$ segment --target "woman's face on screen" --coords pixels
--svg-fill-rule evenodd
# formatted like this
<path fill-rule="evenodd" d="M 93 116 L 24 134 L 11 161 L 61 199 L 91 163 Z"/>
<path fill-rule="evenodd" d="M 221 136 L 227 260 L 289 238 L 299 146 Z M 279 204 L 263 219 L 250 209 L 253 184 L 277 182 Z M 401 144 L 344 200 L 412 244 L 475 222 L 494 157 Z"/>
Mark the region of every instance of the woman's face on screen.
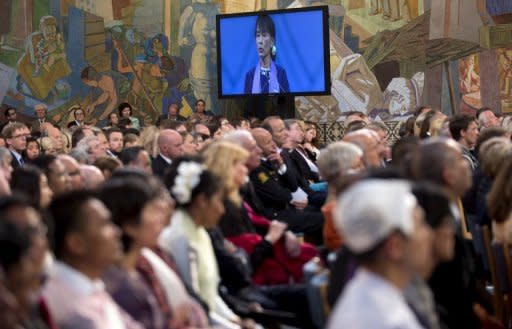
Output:
<path fill-rule="evenodd" d="M 269 33 L 267 32 L 261 31 L 259 25 L 256 31 L 256 45 L 258 53 L 259 58 L 264 58 L 270 55 L 270 51 L 273 44 L 273 39 Z"/>

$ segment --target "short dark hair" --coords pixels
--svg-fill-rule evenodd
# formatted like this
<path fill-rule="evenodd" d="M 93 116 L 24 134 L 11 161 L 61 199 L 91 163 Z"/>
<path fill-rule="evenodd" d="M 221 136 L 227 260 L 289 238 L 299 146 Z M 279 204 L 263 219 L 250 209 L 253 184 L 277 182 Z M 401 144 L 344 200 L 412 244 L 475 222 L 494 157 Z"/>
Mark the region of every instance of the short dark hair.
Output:
<path fill-rule="evenodd" d="M 3 217 L 0 220 L 0 251 L 0 266 L 5 272 L 9 272 L 15 265 L 19 263 L 29 250 L 31 245 L 31 240 L 29 231 L 15 224 L 15 220 L 7 219 Z"/>
<path fill-rule="evenodd" d="M 274 40 L 275 42 L 276 38 L 276 32 L 275 25 L 271 17 L 267 14 L 260 14 L 257 19 L 256 22 L 255 26 L 254 35 L 256 36 L 258 28 L 259 28 L 262 33 L 268 33 Z M 275 55 L 271 53 L 271 57 L 274 61 Z"/>
<path fill-rule="evenodd" d="M 172 189 L 178 176 L 178 167 L 183 162 L 188 162 L 201 163 L 200 158 L 184 156 L 172 162 L 172 164 L 164 179 L 164 183 L 169 190 L 176 202 L 176 206 L 179 208 L 186 208 L 191 205 L 198 194 L 204 194 L 208 199 L 220 190 L 222 186 L 219 178 L 206 169 L 203 170 L 199 177 L 199 183 L 192 189 L 190 199 L 188 202 L 180 202 L 173 193 Z"/>
<path fill-rule="evenodd" d="M 50 170 L 50 165 L 55 162 L 58 158 L 54 155 L 50 154 L 41 154 L 32 161 L 32 164 L 40 169 L 48 176 L 50 174 L 51 168 Z"/>
<path fill-rule="evenodd" d="M 113 222 L 122 229 L 126 224 L 130 224 L 138 226 L 141 222 L 142 211 L 148 202 L 159 197 L 159 191 L 154 190 L 149 184 L 145 184 L 143 180 L 131 177 L 125 177 L 121 178 L 111 178 L 103 185 L 99 191 L 99 197 L 104 203 L 111 213 Z M 122 239 L 124 250 L 128 250 L 131 246 L 132 242 L 132 238 L 125 234 L 123 229 Z"/>
<path fill-rule="evenodd" d="M 412 192 L 419 204 L 423 208 L 425 215 L 425 220 L 433 229 L 437 228 L 444 223 L 446 223 L 446 219 L 453 218 L 453 214 L 451 210 L 451 204 L 447 194 L 443 191 L 441 187 L 435 184 L 427 182 L 423 182 L 419 183 L 415 183 L 412 188 Z"/>
<path fill-rule="evenodd" d="M 365 121 L 361 120 L 357 120 L 350 122 L 349 125 L 348 125 L 345 130 L 345 134 L 359 130 L 360 130 L 367 127 L 367 123 Z"/>
<path fill-rule="evenodd" d="M 195 103 L 195 106 L 199 105 L 197 104 L 201 102 L 205 105 L 206 105 L 206 104 L 205 100 L 201 99 L 197 99 Z"/>
<path fill-rule="evenodd" d="M 88 219 L 83 212 L 84 203 L 97 198 L 93 192 L 84 190 L 75 190 L 57 197 L 51 203 L 48 208 L 49 213 L 53 219 L 54 227 L 54 231 L 53 238 L 51 242 L 52 248 L 57 259 L 62 259 L 66 251 L 66 239 L 69 233 L 83 230 Z"/>
<path fill-rule="evenodd" d="M 113 127 L 104 131 L 105 133 L 105 135 L 108 141 L 110 140 L 110 135 L 113 133 L 117 132 L 123 134 L 123 132 L 117 127 Z"/>
<path fill-rule="evenodd" d="M 135 161 L 140 152 L 145 151 L 144 147 L 138 146 L 134 146 L 132 147 L 124 148 L 119 155 L 119 158 L 123 164 L 123 165 L 127 165 Z"/>
<path fill-rule="evenodd" d="M 6 118 L 9 114 L 9 111 L 12 110 L 14 110 L 16 113 L 16 108 L 8 106 L 7 106 L 5 110 L 4 111 L 4 115 Z"/>
<path fill-rule="evenodd" d="M 39 208 L 40 206 L 41 176 L 43 173 L 39 168 L 29 164 L 17 168 L 13 171 L 10 184 L 13 193 L 22 195 L 32 202 L 32 207 Z"/>
<path fill-rule="evenodd" d="M 133 114 L 133 110 L 132 105 L 126 102 L 123 102 L 119 104 L 118 109 L 119 116 L 122 117 L 122 110 L 125 108 L 129 108 L 130 110 L 130 116 L 134 115 Z"/>
<path fill-rule="evenodd" d="M 457 141 L 460 140 L 461 136 L 461 130 L 466 131 L 471 123 L 476 121 L 475 117 L 465 114 L 460 114 L 453 116 L 449 121 L 449 128 L 452 138 Z"/>
<path fill-rule="evenodd" d="M 85 137 L 84 128 L 82 127 L 78 127 L 73 133 L 71 137 L 72 141 L 71 145 L 72 147 L 73 148 L 77 146 L 78 142 L 84 138 Z M 73 121 L 72 123 L 75 123 L 75 125 L 77 124 Z M 86 129 L 88 129 L 87 127 Z"/>

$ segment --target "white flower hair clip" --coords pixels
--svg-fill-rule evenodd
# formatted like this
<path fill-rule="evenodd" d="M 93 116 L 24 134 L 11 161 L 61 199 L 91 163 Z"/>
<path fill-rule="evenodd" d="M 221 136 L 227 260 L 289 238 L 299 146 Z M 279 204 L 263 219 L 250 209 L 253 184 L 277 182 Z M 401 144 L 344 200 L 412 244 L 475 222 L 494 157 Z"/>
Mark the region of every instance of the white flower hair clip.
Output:
<path fill-rule="evenodd" d="M 192 191 L 200 182 L 200 176 L 205 168 L 201 164 L 194 162 L 183 162 L 179 164 L 177 170 L 178 174 L 176 178 L 173 186 L 171 190 L 173 195 L 179 203 L 184 204 L 190 202 Z"/>

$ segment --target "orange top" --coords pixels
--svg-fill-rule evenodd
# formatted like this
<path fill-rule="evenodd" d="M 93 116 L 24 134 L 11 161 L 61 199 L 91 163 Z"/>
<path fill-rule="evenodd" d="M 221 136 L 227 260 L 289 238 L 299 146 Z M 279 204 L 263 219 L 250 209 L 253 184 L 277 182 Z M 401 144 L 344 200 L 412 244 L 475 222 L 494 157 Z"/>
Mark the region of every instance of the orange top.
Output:
<path fill-rule="evenodd" d="M 321 209 L 321 211 L 324 217 L 323 235 L 325 247 L 331 251 L 335 251 L 339 249 L 342 245 L 342 240 L 341 236 L 337 231 L 334 224 L 333 214 L 336 204 L 336 200 L 331 200 L 325 204 Z"/>

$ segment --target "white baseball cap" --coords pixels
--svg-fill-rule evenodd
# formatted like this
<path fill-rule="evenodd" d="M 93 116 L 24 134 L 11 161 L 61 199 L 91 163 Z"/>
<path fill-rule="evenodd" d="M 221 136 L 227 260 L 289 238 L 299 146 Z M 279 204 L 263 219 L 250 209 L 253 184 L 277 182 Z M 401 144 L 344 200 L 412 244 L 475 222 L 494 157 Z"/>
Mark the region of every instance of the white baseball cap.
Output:
<path fill-rule="evenodd" d="M 347 247 L 355 254 L 361 254 L 370 250 L 383 240 L 393 231 L 399 230 L 406 235 L 410 235 L 413 230 L 413 211 L 417 203 L 415 198 L 411 191 L 411 184 L 404 180 L 394 180 L 370 179 L 361 181 L 343 193 L 338 200 L 334 216 L 337 228 L 341 234 Z"/>

